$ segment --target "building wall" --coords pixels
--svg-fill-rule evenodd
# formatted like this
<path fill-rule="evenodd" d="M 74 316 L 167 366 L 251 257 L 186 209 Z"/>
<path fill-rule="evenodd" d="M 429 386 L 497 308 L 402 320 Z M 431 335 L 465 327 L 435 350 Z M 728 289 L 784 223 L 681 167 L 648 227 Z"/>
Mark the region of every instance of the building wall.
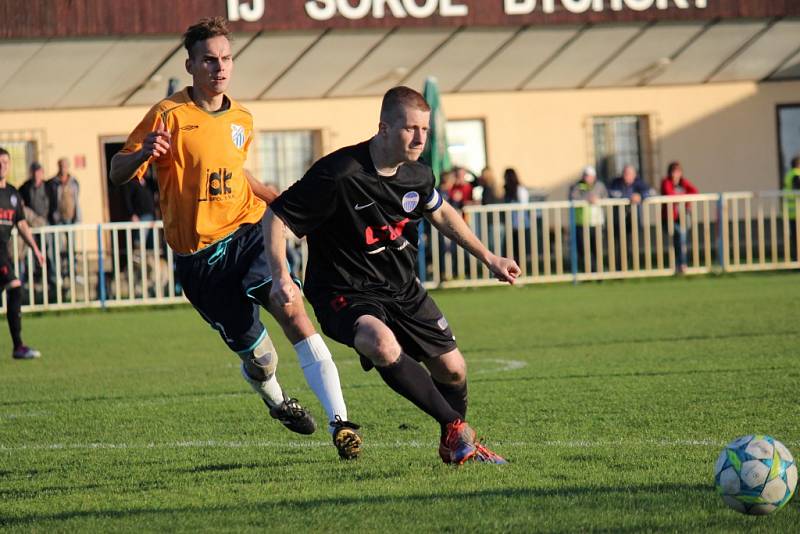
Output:
<path fill-rule="evenodd" d="M 567 188 L 585 164 L 592 162 L 591 117 L 600 115 L 639 114 L 650 116 L 655 168 L 660 176 L 669 161 L 676 159 L 682 161 L 685 172 L 704 192 L 775 189 L 779 183 L 776 104 L 800 103 L 800 81 L 768 84 L 743 83 L 647 88 L 443 95 L 443 106 L 448 119 L 484 118 L 486 125 L 487 161 L 500 174 L 505 167 L 514 166 L 527 186 L 547 191 L 550 199 L 563 199 Z M 102 169 L 101 138 L 127 135 L 146 111 L 146 107 L 0 113 L 0 131 L 43 131 L 46 142 L 41 156 L 48 175 L 53 174 L 58 157 L 85 158 L 85 168 L 72 168 L 82 185 L 81 198 L 85 223 L 97 223 L 106 219 L 104 177 Z M 380 98 L 366 98 L 257 102 L 244 103 L 253 112 L 257 130 L 321 129 L 324 153 L 369 137 L 376 129 Z M 250 157 L 249 166 L 255 171 L 255 157 Z"/>

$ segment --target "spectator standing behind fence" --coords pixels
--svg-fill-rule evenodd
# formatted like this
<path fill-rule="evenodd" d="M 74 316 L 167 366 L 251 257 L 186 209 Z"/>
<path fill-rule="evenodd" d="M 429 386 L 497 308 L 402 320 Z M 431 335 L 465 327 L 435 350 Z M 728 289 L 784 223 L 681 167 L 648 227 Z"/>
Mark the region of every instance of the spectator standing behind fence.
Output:
<path fill-rule="evenodd" d="M 498 203 L 499 200 L 496 189 L 496 179 L 493 171 L 489 167 L 485 167 L 477 179 L 477 187 L 473 188 L 473 199 L 479 202 L 483 205 L 488 205 Z"/>
<path fill-rule="evenodd" d="M 79 201 L 79 184 L 76 178 L 69 173 L 69 160 L 65 158 L 58 159 L 58 173 L 47 182 L 50 189 L 50 220 L 51 224 L 59 225 L 74 224 L 80 222 L 81 218 L 81 213 Z"/>
<path fill-rule="evenodd" d="M 61 157 L 58 161 L 58 173 L 47 182 L 50 190 L 50 223 L 54 225 L 64 225 L 77 224 L 81 219 L 81 213 L 79 201 L 79 184 L 76 178 L 69 173 L 69 160 Z M 58 232 L 56 236 L 58 249 L 60 253 L 59 263 L 60 267 L 60 278 L 68 278 L 69 268 L 76 269 L 77 263 L 69 267 L 69 241 L 65 232 Z M 49 261 L 55 264 L 56 260 L 55 254 L 51 254 Z M 55 296 L 51 292 L 50 299 Z M 81 278 L 77 275 L 76 281 Z M 61 289 L 67 289 L 63 285 Z"/>
<path fill-rule="evenodd" d="M 504 202 L 509 203 L 528 204 L 530 200 L 528 189 L 521 185 L 517 172 L 514 168 L 506 168 L 504 172 Z M 530 216 L 528 210 L 512 210 L 511 217 L 513 235 L 512 239 L 514 256 L 515 260 L 520 264 L 523 259 L 519 253 L 519 234 L 518 229 L 522 226 L 525 231 L 525 242 L 529 242 Z"/>
<path fill-rule="evenodd" d="M 690 208 L 687 204 L 685 212 L 686 219 L 681 230 L 679 202 L 672 204 L 672 217 L 673 231 L 672 243 L 675 252 L 676 272 L 680 274 L 685 273 L 687 266 L 687 244 L 685 228 L 689 225 L 690 215 Z M 698 190 L 683 174 L 682 165 L 675 160 L 668 165 L 667 174 L 661 181 L 661 194 L 669 196 L 677 195 L 698 194 Z M 668 212 L 668 206 L 665 205 L 662 214 L 664 226 L 667 230 L 670 223 Z"/>
<path fill-rule="evenodd" d="M 624 225 L 626 240 L 627 253 L 630 258 L 633 248 L 632 225 L 632 210 L 637 210 L 638 227 L 641 228 L 641 202 L 650 195 L 650 188 L 637 174 L 635 167 L 631 165 L 625 165 L 621 176 L 613 180 L 609 187 L 609 197 L 629 200 L 630 204 L 625 207 Z M 616 209 L 615 213 L 614 235 L 617 246 L 615 251 L 617 267 L 621 265 L 620 234 L 620 226 Z"/>
<path fill-rule="evenodd" d="M 452 168 L 453 176 L 453 182 L 448 191 L 448 197 L 452 206 L 462 213 L 464 207 L 473 203 L 473 185 L 466 181 L 466 169 L 457 166 Z"/>
<path fill-rule="evenodd" d="M 51 198 L 47 184 L 44 178 L 45 174 L 41 164 L 35 162 L 30 165 L 30 178 L 20 187 L 19 192 L 25 205 L 25 218 L 31 228 L 40 228 L 48 225 Z M 54 290 L 56 282 L 55 277 L 55 272 L 52 260 L 52 253 L 53 243 L 52 234 L 38 234 L 35 238 L 40 249 L 47 250 L 47 276 L 50 293 Z M 34 275 L 38 278 L 37 283 L 41 282 L 42 268 L 36 264 L 34 270 Z M 21 269 L 20 278 L 25 278 L 24 270 L 27 265 L 25 261 L 20 264 Z"/>
<path fill-rule="evenodd" d="M 124 190 L 124 205 L 130 221 L 134 222 L 138 222 L 142 221 L 147 222 L 155 220 L 155 205 L 154 196 L 150 181 L 144 178 L 129 181 L 123 186 Z"/>
<path fill-rule="evenodd" d="M 793 191 L 800 191 L 800 157 L 794 157 L 791 162 L 791 167 L 784 177 L 783 185 L 783 189 L 786 194 L 784 197 L 787 207 L 789 220 L 790 257 L 791 261 L 797 261 L 797 239 L 796 216 L 796 203 L 800 195 L 789 194 Z"/>
<path fill-rule="evenodd" d="M 604 217 L 602 208 L 596 204 L 600 200 L 608 198 L 608 192 L 605 185 L 597 180 L 596 169 L 591 166 L 587 166 L 583 169 L 581 179 L 570 188 L 569 199 L 575 201 L 584 201 L 588 203 L 588 207 L 581 206 L 575 207 L 575 234 L 578 256 L 578 268 L 585 266 L 585 259 L 587 252 L 591 260 L 591 272 L 597 271 L 597 258 L 594 252 L 597 247 L 595 228 L 604 224 Z M 588 231 L 589 250 L 585 250 L 585 235 Z"/>
<path fill-rule="evenodd" d="M 497 181 L 493 172 L 489 167 L 485 167 L 476 181 L 476 187 L 473 188 L 473 197 L 474 201 L 483 205 L 490 205 L 500 202 L 496 188 L 497 186 Z M 474 233 L 479 237 L 490 250 L 497 252 L 494 247 L 494 219 L 496 213 L 489 212 L 482 214 L 473 214 L 472 220 L 468 222 L 473 229 Z M 486 229 L 483 224 L 484 216 L 486 221 Z"/>
<path fill-rule="evenodd" d="M 155 206 L 154 189 L 149 171 L 140 179 L 133 179 L 122 186 L 123 190 L 123 198 L 124 204 L 128 218 L 131 222 L 151 222 L 155 220 Z M 138 245 L 140 236 L 144 235 L 145 245 L 150 250 L 153 245 L 152 228 L 140 232 L 136 230 L 133 234 L 133 241 L 134 245 Z"/>

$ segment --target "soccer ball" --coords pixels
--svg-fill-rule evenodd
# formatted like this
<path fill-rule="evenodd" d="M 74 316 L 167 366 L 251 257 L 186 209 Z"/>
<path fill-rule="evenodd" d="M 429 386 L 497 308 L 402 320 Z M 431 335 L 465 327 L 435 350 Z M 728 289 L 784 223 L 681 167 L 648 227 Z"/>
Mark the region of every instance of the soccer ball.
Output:
<path fill-rule="evenodd" d="M 789 450 L 779 441 L 768 435 L 748 435 L 734 440 L 726 446 L 717 459 L 714 470 L 714 480 L 717 491 L 728 506 L 741 513 L 756 515 L 766 515 L 782 508 L 793 496 L 798 480 L 798 468 Z"/>

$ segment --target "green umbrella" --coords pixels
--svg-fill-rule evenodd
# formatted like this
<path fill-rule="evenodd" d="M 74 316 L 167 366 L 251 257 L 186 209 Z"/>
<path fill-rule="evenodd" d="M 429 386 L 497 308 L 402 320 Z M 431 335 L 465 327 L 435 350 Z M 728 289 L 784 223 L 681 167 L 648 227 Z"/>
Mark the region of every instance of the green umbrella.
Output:
<path fill-rule="evenodd" d="M 427 144 L 422 155 L 423 160 L 430 165 L 436 178 L 436 184 L 439 184 L 442 173 L 451 167 L 445 128 L 446 120 L 442 109 L 437 80 L 433 77 L 429 77 L 425 80 L 423 95 L 431 110 L 430 127 Z"/>

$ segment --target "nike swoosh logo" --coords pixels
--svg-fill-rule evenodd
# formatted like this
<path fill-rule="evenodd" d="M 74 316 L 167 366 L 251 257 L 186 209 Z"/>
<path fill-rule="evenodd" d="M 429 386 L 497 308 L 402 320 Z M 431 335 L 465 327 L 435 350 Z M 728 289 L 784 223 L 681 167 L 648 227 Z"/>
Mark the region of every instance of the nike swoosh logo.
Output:
<path fill-rule="evenodd" d="M 361 205 L 357 203 L 354 207 L 355 210 L 361 210 L 366 208 L 374 204 L 375 203 L 374 201 L 364 205 Z"/>

